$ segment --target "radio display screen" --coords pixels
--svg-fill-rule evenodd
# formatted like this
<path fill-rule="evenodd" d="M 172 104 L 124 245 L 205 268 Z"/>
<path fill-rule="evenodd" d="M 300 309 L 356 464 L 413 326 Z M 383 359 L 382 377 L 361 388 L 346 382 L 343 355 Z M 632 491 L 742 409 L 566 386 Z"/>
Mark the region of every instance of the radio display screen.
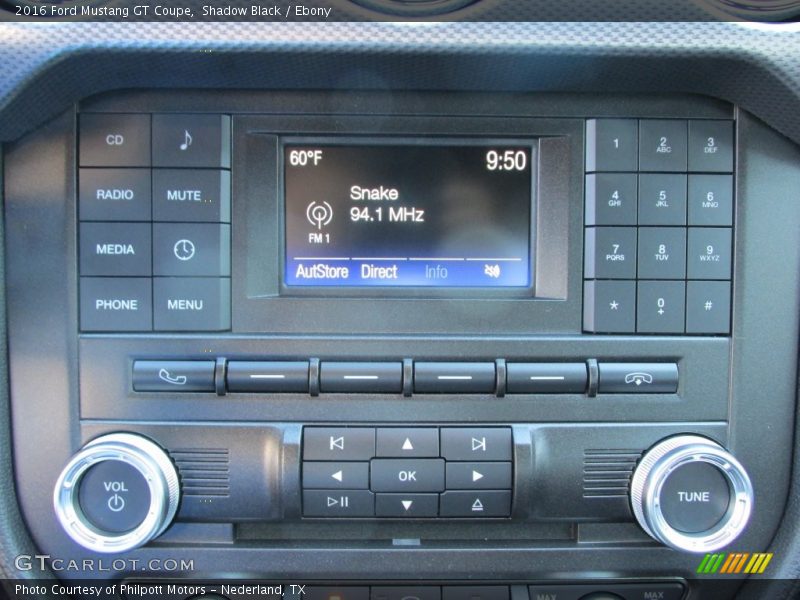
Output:
<path fill-rule="evenodd" d="M 287 286 L 401 286 L 424 287 L 526 287 L 531 285 L 531 259 L 532 147 L 523 143 L 469 144 L 443 143 L 337 145 L 321 144 L 288 144 L 283 147 L 286 239 L 285 282 Z"/>

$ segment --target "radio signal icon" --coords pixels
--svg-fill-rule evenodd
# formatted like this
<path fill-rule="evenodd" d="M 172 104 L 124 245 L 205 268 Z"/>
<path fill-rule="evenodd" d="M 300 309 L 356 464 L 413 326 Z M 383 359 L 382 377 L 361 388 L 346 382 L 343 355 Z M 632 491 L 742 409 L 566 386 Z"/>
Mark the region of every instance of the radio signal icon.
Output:
<path fill-rule="evenodd" d="M 308 206 L 306 212 L 307 220 L 319 230 L 331 223 L 333 216 L 333 210 L 331 206 L 328 202 L 316 203 L 318 202 L 311 202 Z"/>

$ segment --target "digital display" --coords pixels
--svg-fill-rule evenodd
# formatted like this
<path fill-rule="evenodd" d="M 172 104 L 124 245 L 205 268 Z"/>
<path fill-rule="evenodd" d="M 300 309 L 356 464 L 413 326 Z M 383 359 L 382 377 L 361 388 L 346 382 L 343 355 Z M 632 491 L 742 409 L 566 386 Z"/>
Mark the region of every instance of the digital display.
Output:
<path fill-rule="evenodd" d="M 284 146 L 284 172 L 286 239 L 285 283 L 289 286 L 401 286 L 428 287 L 526 287 L 530 285 L 531 174 L 532 148 L 524 145 L 442 145 L 440 144 L 290 145 Z"/>

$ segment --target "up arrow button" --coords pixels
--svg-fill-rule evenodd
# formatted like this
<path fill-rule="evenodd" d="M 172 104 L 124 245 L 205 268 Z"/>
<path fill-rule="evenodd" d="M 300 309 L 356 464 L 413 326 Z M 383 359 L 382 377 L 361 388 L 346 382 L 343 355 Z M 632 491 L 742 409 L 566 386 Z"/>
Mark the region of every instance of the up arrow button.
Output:
<path fill-rule="evenodd" d="M 418 428 L 378 428 L 376 439 L 377 457 L 404 457 L 434 458 L 439 456 L 439 438 L 438 429 L 420 427 Z"/>

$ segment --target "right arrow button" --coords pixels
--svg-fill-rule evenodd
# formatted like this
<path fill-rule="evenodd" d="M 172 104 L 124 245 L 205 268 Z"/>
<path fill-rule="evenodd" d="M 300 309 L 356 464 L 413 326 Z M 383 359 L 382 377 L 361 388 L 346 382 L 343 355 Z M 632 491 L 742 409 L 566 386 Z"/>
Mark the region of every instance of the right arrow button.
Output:
<path fill-rule="evenodd" d="M 480 489 L 503 490 L 512 488 L 512 462 L 447 462 L 446 467 L 446 490 L 475 490 Z"/>

